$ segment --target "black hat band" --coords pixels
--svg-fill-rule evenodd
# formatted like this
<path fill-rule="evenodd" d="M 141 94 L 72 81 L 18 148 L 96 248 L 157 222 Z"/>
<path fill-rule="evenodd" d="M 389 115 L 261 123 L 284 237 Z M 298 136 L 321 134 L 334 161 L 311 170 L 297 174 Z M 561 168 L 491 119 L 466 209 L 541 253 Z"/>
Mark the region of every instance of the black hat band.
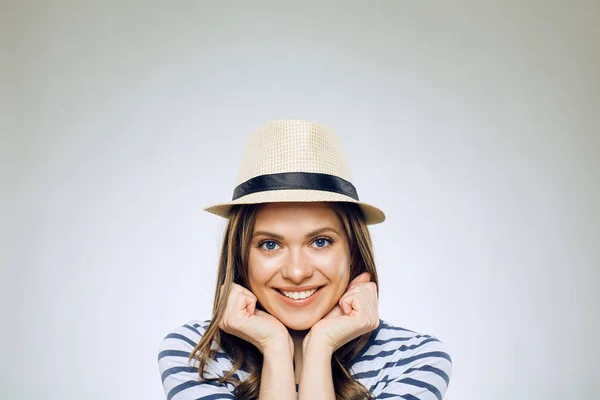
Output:
<path fill-rule="evenodd" d="M 356 189 L 352 183 L 337 176 L 319 173 L 297 172 L 288 172 L 262 175 L 250 179 L 237 186 L 234 190 L 232 200 L 254 193 L 273 190 L 279 190 L 298 189 L 327 191 L 342 194 L 352 198 L 358 201 L 359 199 Z"/>

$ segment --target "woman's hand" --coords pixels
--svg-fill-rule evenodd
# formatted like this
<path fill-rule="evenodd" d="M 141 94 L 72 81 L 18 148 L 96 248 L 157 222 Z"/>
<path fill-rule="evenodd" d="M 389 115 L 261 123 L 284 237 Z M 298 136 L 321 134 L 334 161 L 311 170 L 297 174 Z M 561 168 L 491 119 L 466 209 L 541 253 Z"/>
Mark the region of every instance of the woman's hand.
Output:
<path fill-rule="evenodd" d="M 379 325 L 377 287 L 375 283 L 370 281 L 370 273 L 364 272 L 350 282 L 346 291 L 337 304 L 330 312 L 314 325 L 303 341 L 303 351 L 309 343 L 317 343 L 333 353 L 345 344 L 355 338 L 376 329 Z"/>
<path fill-rule="evenodd" d="M 269 351 L 280 351 L 289 347 L 292 357 L 294 349 L 293 342 L 286 327 L 276 318 L 266 312 L 256 309 L 257 298 L 252 292 L 240 285 L 234 283 L 230 294 L 228 298 L 224 315 L 219 324 L 219 328 L 228 333 L 234 335 L 251 343 L 258 348 L 260 352 L 264 354 Z M 220 292 L 223 293 L 223 285 Z"/>

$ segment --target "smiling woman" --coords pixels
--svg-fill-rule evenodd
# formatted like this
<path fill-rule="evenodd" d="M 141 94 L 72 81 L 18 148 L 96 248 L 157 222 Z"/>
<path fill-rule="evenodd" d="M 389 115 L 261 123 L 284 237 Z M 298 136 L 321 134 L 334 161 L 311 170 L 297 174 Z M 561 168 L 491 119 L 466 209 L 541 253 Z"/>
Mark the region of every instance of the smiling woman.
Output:
<path fill-rule="evenodd" d="M 158 358 L 162 381 L 167 398 L 175 400 L 208 399 L 340 399 L 442 399 L 450 380 L 453 362 L 438 338 L 396 326 L 380 318 L 378 311 L 378 279 L 368 225 L 384 222 L 384 213 L 376 207 L 360 201 L 338 138 L 329 128 L 305 121 L 283 120 L 262 125 L 251 137 L 244 155 L 232 201 L 205 208 L 210 212 L 228 219 L 220 255 L 212 317 L 207 320 L 192 320 L 169 333 L 162 342 Z"/>
<path fill-rule="evenodd" d="M 341 218 L 325 203 L 271 203 L 261 208 L 257 214 L 254 234 L 250 247 L 248 262 L 248 276 L 249 288 L 257 298 L 259 304 L 289 328 L 296 330 L 309 329 L 324 315 L 334 307 L 343 294 L 348 284 L 351 272 L 350 251 L 347 237 L 343 230 Z M 271 248 L 263 246 L 273 244 Z"/>

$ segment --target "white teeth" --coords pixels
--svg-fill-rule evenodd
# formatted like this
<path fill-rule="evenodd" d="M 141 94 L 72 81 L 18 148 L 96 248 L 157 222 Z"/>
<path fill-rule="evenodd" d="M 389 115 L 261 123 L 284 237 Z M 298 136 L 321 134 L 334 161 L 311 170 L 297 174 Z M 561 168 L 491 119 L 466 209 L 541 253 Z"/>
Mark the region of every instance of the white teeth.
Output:
<path fill-rule="evenodd" d="M 286 297 L 291 298 L 296 300 L 299 299 L 304 299 L 309 297 L 314 294 L 317 290 L 317 288 L 307 291 L 297 292 L 293 292 L 281 291 Z"/>

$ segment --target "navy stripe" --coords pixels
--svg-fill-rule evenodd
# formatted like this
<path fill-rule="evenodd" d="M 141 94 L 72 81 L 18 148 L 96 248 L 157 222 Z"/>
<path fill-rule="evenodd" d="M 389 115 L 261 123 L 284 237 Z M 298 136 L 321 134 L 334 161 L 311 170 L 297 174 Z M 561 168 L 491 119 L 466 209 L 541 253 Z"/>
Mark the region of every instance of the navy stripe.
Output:
<path fill-rule="evenodd" d="M 378 379 L 374 384 L 370 386 L 369 390 L 370 392 L 374 392 L 377 387 L 377 386 L 382 385 L 384 389 L 389 383 L 393 381 L 394 378 L 389 378 L 389 375 L 387 375 L 382 378 Z"/>
<path fill-rule="evenodd" d="M 367 355 L 363 355 L 362 357 L 353 360 L 353 364 L 365 361 L 372 361 L 378 359 L 376 358 L 385 357 L 391 355 L 398 350 L 403 351 L 409 350 L 413 350 L 427 343 L 432 342 L 439 342 L 439 340 L 435 338 L 429 338 L 419 343 L 408 346 L 403 345 L 396 349 L 388 350 L 383 350 L 376 354 Z"/>
<path fill-rule="evenodd" d="M 408 369 L 405 373 L 408 374 L 414 371 L 425 371 L 432 372 L 438 375 L 444 379 L 446 383 L 446 385 L 449 385 L 449 381 L 450 379 L 448 375 L 442 370 L 428 365 L 424 365 L 424 366 L 417 368 L 412 368 Z"/>
<path fill-rule="evenodd" d="M 212 386 L 225 388 L 224 385 L 220 384 L 216 382 L 204 381 L 187 381 L 175 387 L 169 392 L 167 396 L 167 400 L 170 400 L 176 395 L 182 391 L 190 388 L 202 385 L 208 385 Z M 217 394 L 206 396 L 198 398 L 204 400 L 211 399 L 215 399 L 219 398 L 228 399 L 235 399 L 234 395 L 227 393 L 222 394 Z M 214 397 L 219 396 L 221 397 Z"/>
<path fill-rule="evenodd" d="M 160 352 L 159 351 L 158 360 L 160 360 L 163 358 L 168 356 L 183 357 L 189 358 L 190 354 L 190 353 L 184 351 L 176 350 L 164 350 Z"/>
<path fill-rule="evenodd" d="M 203 321 L 204 325 L 198 324 L 199 323 L 193 324 L 193 327 L 198 328 L 202 328 L 203 330 L 207 330 L 206 329 L 210 323 L 211 320 L 207 320 Z"/>
<path fill-rule="evenodd" d="M 353 364 L 364 355 L 367 350 L 372 346 L 382 326 L 383 322 L 380 318 L 379 323 L 377 328 L 375 330 L 371 331 L 368 341 L 355 357 L 352 359 L 351 364 Z"/>
<path fill-rule="evenodd" d="M 357 380 L 361 379 L 370 378 L 377 376 L 381 371 L 382 370 L 376 369 L 375 370 L 371 370 L 357 373 L 353 375 L 353 378 Z M 385 368 L 391 366 L 393 366 L 393 363 L 386 363 L 384 367 Z"/>
<path fill-rule="evenodd" d="M 165 350 L 160 352 L 158 356 L 158 360 L 159 360 L 164 357 L 169 356 L 173 356 L 184 357 L 189 358 L 190 354 L 189 352 L 178 350 Z M 228 357 L 226 353 L 218 351 L 215 356 L 215 361 L 222 359 L 226 360 L 230 360 L 229 355 Z"/>
<path fill-rule="evenodd" d="M 385 363 L 381 369 L 386 369 L 391 368 L 395 366 L 399 366 L 408 364 L 416 360 L 431 357 L 437 357 L 444 358 L 451 362 L 450 356 L 444 352 L 429 352 L 414 356 L 401 359 L 396 362 L 389 362 Z M 354 379 L 358 379 L 371 378 L 379 374 L 381 370 L 379 368 L 374 370 L 361 372 L 354 375 Z"/>
<path fill-rule="evenodd" d="M 199 398 L 195 399 L 198 400 L 207 400 L 226 399 L 232 399 L 236 400 L 236 397 L 231 394 L 219 393 L 217 394 L 212 394 L 207 396 L 203 396 Z"/>
<path fill-rule="evenodd" d="M 181 372 L 192 372 L 190 373 L 198 372 L 198 368 L 189 366 L 191 367 L 178 366 L 180 367 L 175 367 L 165 370 L 161 376 L 161 379 L 164 384 L 165 379 L 171 375 L 174 374 Z"/>
<path fill-rule="evenodd" d="M 390 355 L 396 352 L 396 348 L 388 351 L 382 351 L 376 354 L 372 355 L 365 355 L 359 359 L 354 362 L 356 363 L 364 361 L 371 361 L 378 358 Z"/>
<path fill-rule="evenodd" d="M 404 328 L 400 327 L 392 326 L 384 322 L 382 328 L 387 330 L 400 331 L 404 331 L 408 332 L 415 333 L 414 331 Z"/>
<path fill-rule="evenodd" d="M 442 400 L 442 395 L 440 391 L 434 386 L 425 382 L 420 381 L 412 378 L 406 378 L 399 381 L 397 382 L 407 384 L 419 387 L 424 388 L 434 393 L 438 400 Z"/>
<path fill-rule="evenodd" d="M 403 345 L 399 347 L 400 352 L 401 351 L 412 350 L 422 346 L 428 343 L 433 342 L 438 342 L 440 341 L 436 338 L 429 338 L 419 343 L 407 346 L 408 345 Z"/>
<path fill-rule="evenodd" d="M 382 393 L 376 398 L 379 399 L 395 398 L 399 395 L 395 394 L 386 393 Z M 409 394 L 404 394 L 406 395 L 400 395 L 401 398 L 408 400 L 420 400 L 420 399 L 414 396 Z"/>
<path fill-rule="evenodd" d="M 198 330 L 191 326 L 187 324 L 185 324 L 181 327 L 184 327 L 199 335 L 201 335 L 201 334 Z"/>
<path fill-rule="evenodd" d="M 194 387 L 199 385 L 203 383 L 202 382 L 196 381 L 188 381 L 176 386 L 170 391 L 169 392 L 167 396 L 167 400 L 170 400 L 178 393 L 191 387 Z"/>
<path fill-rule="evenodd" d="M 161 380 L 164 382 L 165 379 L 171 375 L 176 373 L 183 372 L 188 372 L 195 373 L 199 372 L 197 367 L 189 366 L 190 367 L 184 366 L 179 366 L 177 367 L 173 367 L 166 370 L 165 370 L 161 376 Z M 239 380 L 237 381 L 242 381 L 237 373 L 234 373 L 232 376 L 233 378 Z M 222 371 L 221 376 L 225 375 L 226 371 Z"/>
<path fill-rule="evenodd" d="M 435 338 L 429 338 L 419 343 L 415 344 L 409 346 L 403 345 L 396 349 L 389 350 L 385 350 L 373 355 L 365 355 L 355 362 L 366 361 L 371 361 L 380 357 L 386 356 L 392 354 L 398 350 L 403 351 L 409 350 L 413 350 L 427 343 L 432 342 L 439 342 L 439 340 Z"/>
<path fill-rule="evenodd" d="M 404 337 L 392 337 L 394 338 L 375 340 L 372 345 L 381 346 L 388 343 L 395 342 L 410 341 L 408 340 L 418 339 L 423 337 L 425 338 L 429 338 L 432 336 L 428 335 L 414 335 L 416 336 Z"/>
<path fill-rule="evenodd" d="M 198 344 L 196 343 L 187 337 L 183 335 L 175 333 L 170 333 L 172 334 L 168 334 L 165 338 L 179 339 L 184 341 L 194 347 Z"/>
<path fill-rule="evenodd" d="M 416 360 L 429 357 L 437 357 L 446 359 L 450 362 L 451 362 L 451 358 L 448 354 L 444 352 L 437 351 L 435 352 L 431 352 L 419 354 L 415 356 L 405 358 L 398 361 L 393 365 L 399 366 L 404 365 Z"/>

